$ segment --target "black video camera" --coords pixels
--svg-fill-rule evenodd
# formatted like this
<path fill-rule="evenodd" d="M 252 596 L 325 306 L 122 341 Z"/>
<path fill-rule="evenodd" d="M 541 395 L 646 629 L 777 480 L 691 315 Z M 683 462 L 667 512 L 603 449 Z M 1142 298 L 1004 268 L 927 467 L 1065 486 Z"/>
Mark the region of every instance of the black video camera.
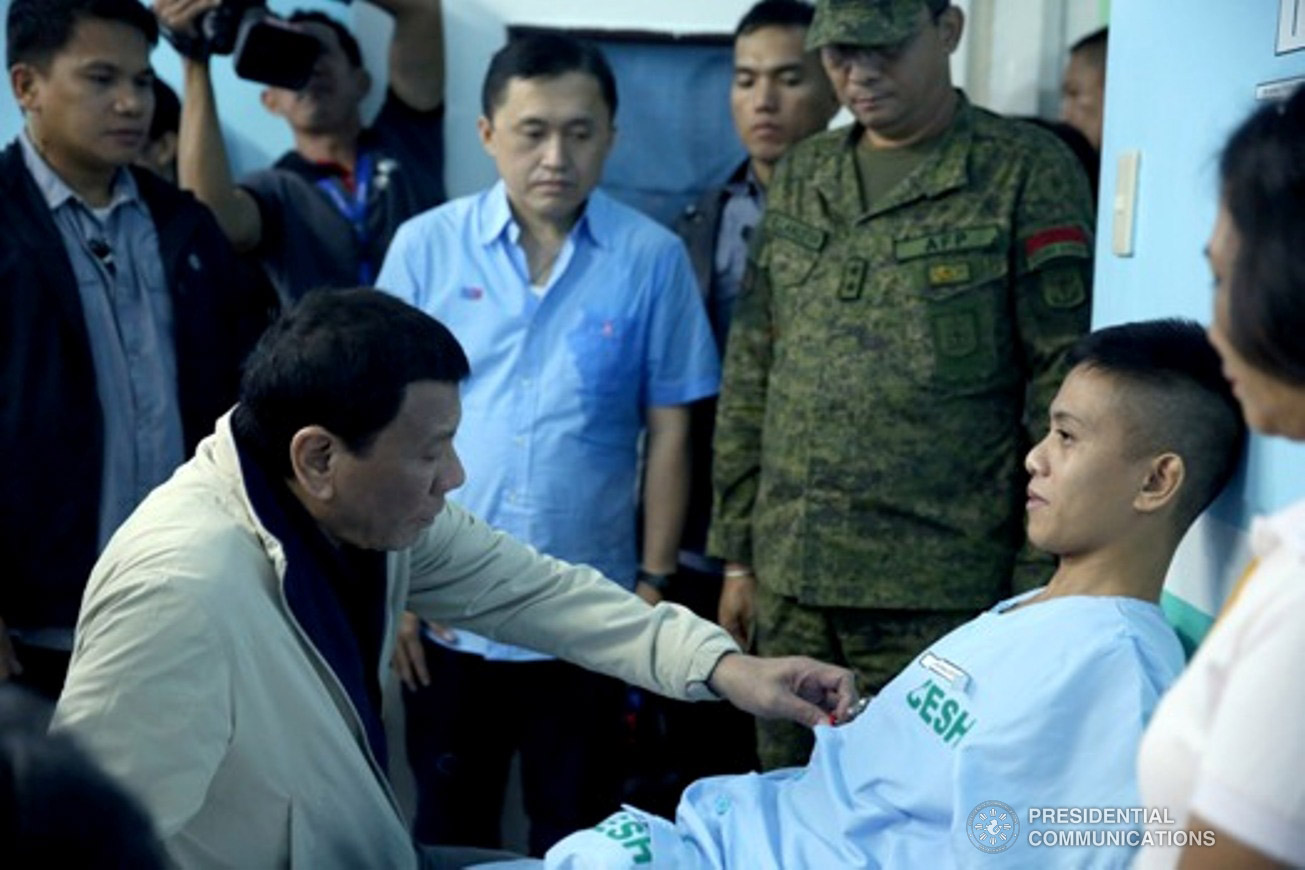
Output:
<path fill-rule="evenodd" d="M 182 55 L 199 58 L 215 55 L 232 55 L 235 72 L 239 77 L 273 86 L 297 90 L 307 85 L 321 48 L 320 41 L 266 9 L 266 0 L 224 0 L 220 6 L 201 15 L 197 23 L 198 37 L 180 34 L 164 28 L 164 35 Z"/>

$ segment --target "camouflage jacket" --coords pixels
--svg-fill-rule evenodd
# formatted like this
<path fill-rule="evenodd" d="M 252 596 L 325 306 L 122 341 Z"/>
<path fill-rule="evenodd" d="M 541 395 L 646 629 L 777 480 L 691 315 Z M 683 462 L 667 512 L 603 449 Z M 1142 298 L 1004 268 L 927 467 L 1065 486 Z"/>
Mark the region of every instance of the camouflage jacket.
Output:
<path fill-rule="evenodd" d="M 1089 327 L 1092 215 L 1087 182 L 1070 152 L 1046 132 L 974 107 L 962 98 L 956 118 L 933 154 L 874 208 L 864 210 L 854 164 L 860 127 L 824 133 L 799 144 L 777 169 L 728 344 L 716 431 L 711 553 L 752 565 L 765 586 L 809 605 L 917 609 L 979 608 L 998 600 L 1009 588 L 1023 536 L 1024 453 L 1045 427 L 1046 409 L 1064 373 L 1063 352 Z"/>

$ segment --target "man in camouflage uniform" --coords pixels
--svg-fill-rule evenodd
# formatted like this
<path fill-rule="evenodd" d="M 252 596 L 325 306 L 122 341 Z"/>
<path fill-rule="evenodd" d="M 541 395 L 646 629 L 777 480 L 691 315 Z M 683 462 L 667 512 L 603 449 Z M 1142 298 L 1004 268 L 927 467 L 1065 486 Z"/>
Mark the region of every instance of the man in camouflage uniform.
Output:
<path fill-rule="evenodd" d="M 948 60 L 964 27 L 961 11 L 937 0 L 820 0 L 808 38 L 857 123 L 796 145 L 777 169 L 731 330 L 715 440 L 714 505 L 710 550 L 728 561 L 720 611 L 723 624 L 746 644 L 755 618 L 758 649 L 768 655 L 800 652 L 849 664 L 875 692 L 928 643 L 1009 592 L 1023 541 L 1023 454 L 1038 438 L 1070 344 L 1090 325 L 1091 210 L 1087 182 L 1071 154 L 1046 132 L 975 108 L 951 84 Z M 810 733 L 761 723 L 758 742 L 764 767 L 803 763 L 810 749 Z M 1044 581 L 1049 562 L 1031 580 Z"/>

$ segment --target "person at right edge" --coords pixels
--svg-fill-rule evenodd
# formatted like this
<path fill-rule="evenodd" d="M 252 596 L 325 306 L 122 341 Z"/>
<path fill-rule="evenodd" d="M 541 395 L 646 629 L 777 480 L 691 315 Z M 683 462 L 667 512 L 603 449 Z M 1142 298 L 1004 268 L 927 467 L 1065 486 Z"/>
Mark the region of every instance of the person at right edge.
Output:
<path fill-rule="evenodd" d="M 719 617 L 740 642 L 769 655 L 800 652 L 849 665 L 872 694 L 930 643 L 1008 594 L 1045 583 L 1052 561 L 1024 544 L 1022 456 L 1040 436 L 1068 348 L 1090 325 L 1092 210 L 1087 180 L 1071 153 L 1049 133 L 977 108 L 950 82 L 949 59 L 963 32 L 963 12 L 938 0 L 820 0 L 808 36 L 855 124 L 805 140 L 776 169 L 731 328 L 717 419 L 710 552 L 727 560 Z M 758 751 L 764 769 L 801 764 L 811 752 L 811 734 L 759 722 Z"/>

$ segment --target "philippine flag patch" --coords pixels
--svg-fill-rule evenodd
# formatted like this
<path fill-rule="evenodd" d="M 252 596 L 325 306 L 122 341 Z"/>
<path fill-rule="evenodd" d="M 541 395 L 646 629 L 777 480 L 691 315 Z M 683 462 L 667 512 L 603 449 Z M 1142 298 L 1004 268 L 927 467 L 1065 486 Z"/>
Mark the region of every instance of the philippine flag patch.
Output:
<path fill-rule="evenodd" d="M 464 286 L 461 291 L 462 298 L 470 300 L 479 300 L 483 298 L 484 294 L 483 288 L 476 286 Z"/>

